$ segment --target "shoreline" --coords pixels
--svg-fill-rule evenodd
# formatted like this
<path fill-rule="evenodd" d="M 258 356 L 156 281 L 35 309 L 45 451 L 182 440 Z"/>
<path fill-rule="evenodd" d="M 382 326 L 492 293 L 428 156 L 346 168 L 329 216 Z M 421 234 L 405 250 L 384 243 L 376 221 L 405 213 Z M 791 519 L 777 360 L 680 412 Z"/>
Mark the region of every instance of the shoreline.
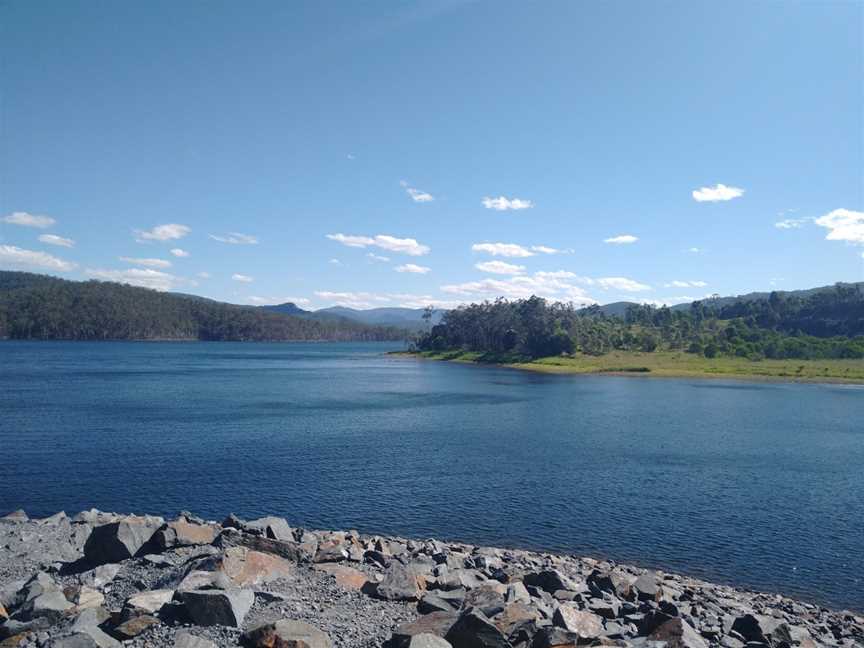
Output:
<path fill-rule="evenodd" d="M 81 646 L 152 648 L 210 648 L 241 645 L 253 648 L 267 648 L 275 635 L 285 642 L 304 639 L 310 648 L 429 646 L 435 648 L 533 648 L 543 646 L 612 646 L 639 648 L 700 648 L 859 647 L 864 641 L 864 611 L 836 610 L 780 595 L 705 581 L 699 578 L 610 561 L 551 552 L 474 545 L 460 542 L 297 528 L 277 516 L 248 521 L 230 515 L 220 523 L 182 513 L 175 520 L 89 510 L 70 517 L 63 513 L 32 521 L 22 511 L 0 519 L 0 646 L 61 648 Z"/>
<path fill-rule="evenodd" d="M 822 376 L 803 376 L 776 374 L 745 373 L 667 368 L 655 369 L 639 367 L 624 369 L 607 369 L 596 367 L 581 367 L 570 364 L 556 364 L 557 359 L 544 358 L 532 361 L 512 362 L 488 361 L 470 357 L 471 354 L 461 354 L 449 357 L 452 353 L 440 353 L 401 351 L 387 353 L 389 357 L 429 361 L 448 362 L 469 365 L 491 367 L 550 375 L 573 376 L 610 376 L 636 378 L 658 378 L 710 380 L 736 380 L 744 382 L 756 382 L 806 384 L 847 385 L 864 385 L 864 377 Z M 864 361 L 860 368 L 864 376 Z"/>

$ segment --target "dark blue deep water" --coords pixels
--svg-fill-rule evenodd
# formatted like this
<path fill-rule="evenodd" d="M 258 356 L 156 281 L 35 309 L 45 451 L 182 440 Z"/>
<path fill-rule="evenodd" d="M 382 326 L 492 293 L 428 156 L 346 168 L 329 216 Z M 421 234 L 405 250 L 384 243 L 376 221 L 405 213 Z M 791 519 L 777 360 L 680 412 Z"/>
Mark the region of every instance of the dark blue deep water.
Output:
<path fill-rule="evenodd" d="M 742 586 L 777 591 L 840 607 L 864 610 L 864 388 L 852 386 L 602 377 L 546 376 L 501 369 L 390 358 L 383 354 L 392 344 L 38 343 L 0 342 L 0 509 L 24 508 L 34 516 L 89 508 L 170 514 L 186 508 L 204 516 L 280 514 L 295 524 L 558 550 L 665 568 Z"/>

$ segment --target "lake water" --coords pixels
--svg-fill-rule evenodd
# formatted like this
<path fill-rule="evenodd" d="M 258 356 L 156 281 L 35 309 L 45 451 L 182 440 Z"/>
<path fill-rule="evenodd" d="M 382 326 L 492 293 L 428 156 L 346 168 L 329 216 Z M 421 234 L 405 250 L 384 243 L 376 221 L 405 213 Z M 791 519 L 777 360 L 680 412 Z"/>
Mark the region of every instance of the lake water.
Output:
<path fill-rule="evenodd" d="M 728 583 L 784 593 L 835 606 L 864 610 L 864 388 L 852 386 L 614 377 L 548 376 L 502 369 L 385 357 L 392 345 L 366 344 L 96 343 L 0 342 L 0 509 L 24 508 L 33 516 L 91 508 L 172 515 L 184 508 L 206 517 L 284 515 L 292 524 L 565 551 L 669 569 Z"/>

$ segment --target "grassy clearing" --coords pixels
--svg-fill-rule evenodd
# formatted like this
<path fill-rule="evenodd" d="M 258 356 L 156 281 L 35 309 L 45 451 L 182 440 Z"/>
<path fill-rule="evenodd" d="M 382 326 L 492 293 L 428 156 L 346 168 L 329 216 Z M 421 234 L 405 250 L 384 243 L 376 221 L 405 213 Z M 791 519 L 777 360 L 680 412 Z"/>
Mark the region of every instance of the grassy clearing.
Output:
<path fill-rule="evenodd" d="M 743 358 L 723 357 L 709 358 L 681 352 L 654 352 L 650 353 L 617 351 L 599 356 L 577 355 L 570 357 L 551 357 L 532 360 L 514 355 L 495 356 L 490 354 L 452 351 L 448 352 L 423 352 L 404 355 L 430 359 L 474 363 L 498 364 L 509 367 L 547 373 L 570 374 L 606 374 L 672 377 L 719 377 L 800 381 L 864 383 L 864 360 L 769 360 L 753 361 Z"/>

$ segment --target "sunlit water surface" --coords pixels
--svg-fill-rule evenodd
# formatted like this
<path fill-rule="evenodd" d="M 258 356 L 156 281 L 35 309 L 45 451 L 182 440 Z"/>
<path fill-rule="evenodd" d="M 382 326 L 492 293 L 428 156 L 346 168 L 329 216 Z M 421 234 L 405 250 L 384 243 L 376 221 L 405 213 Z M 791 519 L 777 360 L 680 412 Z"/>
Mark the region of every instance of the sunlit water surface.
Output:
<path fill-rule="evenodd" d="M 294 524 L 557 550 L 669 569 L 743 586 L 786 593 L 835 606 L 864 610 L 864 389 L 852 386 L 639 378 L 547 376 L 501 369 L 386 357 L 393 344 L 34 343 L 0 342 L 0 509 L 25 508 L 32 516 L 86 508 L 171 514 L 185 508 L 205 516 L 281 514 Z"/>

